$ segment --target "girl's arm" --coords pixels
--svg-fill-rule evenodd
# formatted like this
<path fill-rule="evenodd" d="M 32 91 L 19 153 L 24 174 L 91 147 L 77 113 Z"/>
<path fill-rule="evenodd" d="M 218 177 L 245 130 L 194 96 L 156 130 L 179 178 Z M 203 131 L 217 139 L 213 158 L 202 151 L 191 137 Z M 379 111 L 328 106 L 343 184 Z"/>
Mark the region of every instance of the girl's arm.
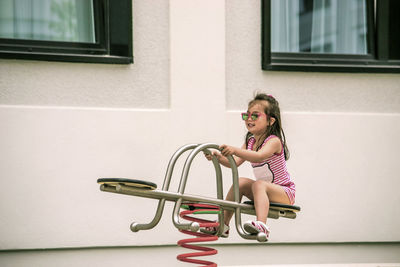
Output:
<path fill-rule="evenodd" d="M 226 157 L 227 156 L 222 155 L 221 153 L 217 151 L 213 151 L 213 155 L 218 159 L 219 163 L 226 167 L 230 168 L 231 167 L 229 161 Z M 237 166 L 239 167 L 245 160 L 237 156 L 233 155 L 232 155 L 235 161 Z M 209 160 L 211 160 L 211 155 L 206 155 L 206 158 Z M 242 149 L 245 149 L 245 145 L 244 146 L 243 144 Z M 220 148 L 222 147 L 221 145 Z"/>
<path fill-rule="evenodd" d="M 239 158 L 244 161 L 245 160 L 252 162 L 261 162 L 267 159 L 276 153 L 281 153 L 282 147 L 281 142 L 279 138 L 271 138 L 260 150 L 256 151 L 247 150 L 243 148 L 239 148 L 227 145 L 222 145 L 219 147 L 223 150 L 221 152 L 223 156 L 233 155 Z"/>

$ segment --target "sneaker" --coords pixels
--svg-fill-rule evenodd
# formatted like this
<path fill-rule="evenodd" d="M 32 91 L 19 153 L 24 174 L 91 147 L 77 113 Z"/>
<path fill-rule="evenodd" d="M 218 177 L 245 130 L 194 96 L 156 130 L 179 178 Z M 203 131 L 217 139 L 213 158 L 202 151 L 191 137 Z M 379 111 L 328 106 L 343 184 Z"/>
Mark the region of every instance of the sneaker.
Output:
<path fill-rule="evenodd" d="M 269 237 L 270 230 L 263 222 L 259 221 L 248 221 L 244 223 L 244 228 L 248 233 L 253 234 L 257 234 L 260 232 L 262 232 L 266 234 L 267 238 Z"/>
<path fill-rule="evenodd" d="M 216 227 L 202 227 L 204 228 L 200 228 L 200 232 L 207 234 L 214 235 L 216 235 L 218 231 L 218 228 Z M 225 238 L 227 238 L 229 235 L 229 226 L 228 226 L 224 224 L 224 227 L 223 232 L 220 237 Z"/>

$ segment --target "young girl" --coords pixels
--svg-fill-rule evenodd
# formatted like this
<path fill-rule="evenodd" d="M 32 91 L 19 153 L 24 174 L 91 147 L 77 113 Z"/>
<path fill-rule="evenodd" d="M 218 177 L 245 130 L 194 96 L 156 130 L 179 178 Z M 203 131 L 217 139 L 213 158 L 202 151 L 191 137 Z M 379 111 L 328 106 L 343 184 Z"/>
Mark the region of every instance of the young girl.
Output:
<path fill-rule="evenodd" d="M 249 161 L 252 166 L 256 180 L 245 178 L 239 178 L 239 191 L 240 199 L 244 196 L 254 201 L 256 213 L 256 221 L 245 221 L 244 230 L 252 234 L 256 234 L 260 232 L 264 232 L 268 238 L 270 231 L 266 224 L 270 201 L 285 204 L 294 204 L 295 198 L 295 185 L 292 181 L 286 167 L 286 161 L 289 157 L 289 152 L 287 147 L 284 133 L 282 128 L 279 104 L 275 98 L 270 95 L 262 94 L 257 94 L 253 100 L 249 102 L 247 112 L 242 114 L 242 118 L 248 131 L 245 142 L 241 148 L 225 145 L 220 145 L 221 153 L 214 151 L 213 153 L 222 165 L 230 167 L 229 163 L 226 157 L 232 155 L 238 167 L 245 161 Z M 228 237 L 229 233 L 229 223 L 233 215 L 232 211 L 224 210 L 224 229 L 222 237 Z M 225 200 L 234 201 L 233 187 L 231 187 Z M 202 229 L 203 232 L 215 234 L 218 230 L 214 227 Z M 206 155 L 207 159 L 211 161 L 212 155 Z"/>

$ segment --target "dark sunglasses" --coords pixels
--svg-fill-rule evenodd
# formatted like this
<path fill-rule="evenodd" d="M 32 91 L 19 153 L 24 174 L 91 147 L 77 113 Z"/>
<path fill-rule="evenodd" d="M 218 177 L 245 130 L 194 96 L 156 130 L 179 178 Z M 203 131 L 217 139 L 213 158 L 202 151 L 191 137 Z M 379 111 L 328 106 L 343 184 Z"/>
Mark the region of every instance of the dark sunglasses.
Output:
<path fill-rule="evenodd" d="M 250 114 L 247 112 L 245 113 L 241 113 L 241 115 L 242 119 L 246 121 L 247 120 L 250 118 L 254 121 L 255 121 L 261 116 L 266 116 L 266 114 L 262 113 L 254 113 L 254 112 Z"/>

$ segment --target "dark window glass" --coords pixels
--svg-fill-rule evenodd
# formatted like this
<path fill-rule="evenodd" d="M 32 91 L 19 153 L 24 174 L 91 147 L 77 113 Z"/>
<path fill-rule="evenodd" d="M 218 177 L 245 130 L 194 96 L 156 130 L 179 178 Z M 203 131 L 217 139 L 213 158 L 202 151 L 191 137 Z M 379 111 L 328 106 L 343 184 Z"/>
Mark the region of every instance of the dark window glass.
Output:
<path fill-rule="evenodd" d="M 281 0 L 271 0 L 271 48 L 272 52 L 300 52 L 323 53 L 356 54 L 367 54 L 367 22 L 366 1 L 352 0 L 346 0 L 342 1 L 334 0 L 317 1 L 311 0 L 293 0 L 289 1 Z"/>
<path fill-rule="evenodd" d="M 389 47 L 389 59 L 398 60 L 400 60 L 400 1 L 391 0 L 389 4 L 389 30 L 388 39 Z"/>
<path fill-rule="evenodd" d="M 400 22 L 398 13 L 400 9 L 400 1 L 395 0 L 268 0 L 263 0 L 263 69 L 283 70 L 340 71 L 400 72 Z"/>
<path fill-rule="evenodd" d="M 0 57 L 9 58 L 66 61 L 112 63 L 133 63 L 132 50 L 132 5 L 130 0 L 120 0 L 116 1 L 108 0 L 0 0 Z"/>
<path fill-rule="evenodd" d="M 0 4 L 0 38 L 36 40 L 95 43 L 94 13 L 94 9 L 92 0 L 38 0 L 34 1 L 18 0 L 3 0 Z"/>

